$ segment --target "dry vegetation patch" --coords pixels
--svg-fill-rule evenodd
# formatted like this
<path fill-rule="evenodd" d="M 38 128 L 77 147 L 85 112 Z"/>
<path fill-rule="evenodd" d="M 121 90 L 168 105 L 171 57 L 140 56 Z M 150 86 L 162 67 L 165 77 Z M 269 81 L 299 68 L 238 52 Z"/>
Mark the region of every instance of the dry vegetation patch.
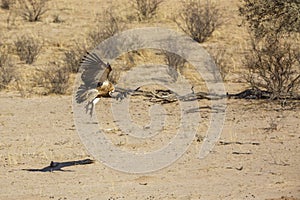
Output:
<path fill-rule="evenodd" d="M 61 35 L 57 35 L 66 46 L 61 45 L 57 46 L 57 42 L 45 38 L 48 47 L 38 38 L 25 35 L 18 37 L 13 43 L 15 47 L 15 53 L 24 63 L 39 66 L 47 66 L 48 62 L 57 61 L 70 74 L 78 72 L 82 56 L 103 41 L 128 27 L 132 28 L 147 24 L 157 23 L 149 20 L 155 16 L 160 17 L 161 23 L 166 26 L 178 27 L 197 41 L 204 43 L 219 69 L 223 78 L 230 82 L 236 69 L 243 73 L 234 76 L 239 76 L 239 81 L 248 82 L 250 87 L 259 87 L 283 95 L 296 91 L 296 87 L 299 83 L 299 77 L 297 73 L 299 50 L 292 47 L 289 53 L 288 44 L 280 39 L 278 45 L 272 50 L 268 48 L 269 53 L 277 51 L 271 61 L 258 63 L 256 59 L 261 61 L 268 56 L 263 54 L 268 47 L 262 42 L 268 40 L 257 40 L 248 46 L 240 46 L 239 52 L 227 51 L 235 44 L 230 42 L 230 38 L 222 37 L 226 41 L 216 41 L 226 28 L 220 25 L 225 22 L 223 16 L 232 16 L 233 14 L 222 7 L 224 3 L 220 4 L 212 1 L 194 1 L 190 0 L 174 2 L 170 2 L 166 0 L 129 0 L 122 3 L 116 2 L 107 2 L 101 9 L 89 8 L 92 12 L 85 19 L 78 17 L 78 21 L 74 20 L 70 23 L 72 19 L 67 17 L 75 13 L 79 16 L 75 8 L 83 6 L 83 4 L 70 6 L 59 2 L 46 0 L 16 0 L 16 11 L 24 20 L 16 19 L 17 24 L 23 23 L 29 28 L 33 28 L 39 24 L 46 30 L 51 29 L 55 33 L 63 34 L 64 30 L 74 31 L 74 36 L 80 34 L 81 38 L 73 38 L 61 39 Z M 186 61 L 178 56 L 168 52 L 162 52 L 164 59 L 160 60 L 157 55 L 151 55 L 148 60 L 166 63 L 169 67 L 169 74 L 176 80 L 180 73 L 188 71 Z M 297 5 L 292 1 L 291 5 L 284 3 L 278 7 L 289 12 L 287 16 L 280 15 L 275 27 L 282 27 L 277 29 L 287 32 L 298 30 L 298 21 L 296 15 Z M 119 58 L 119 66 L 114 69 L 129 69 L 139 64 L 135 59 L 141 57 L 140 51 L 127 53 Z M 255 10 L 250 0 L 245 0 L 235 14 L 239 11 L 241 15 L 249 19 L 259 14 L 265 14 L 259 10 Z M 267 31 L 262 31 L 262 27 L 270 27 L 263 22 L 255 21 L 249 23 L 253 31 L 257 27 L 264 35 Z M 295 28 L 291 29 L 285 26 L 280 26 L 280 21 L 285 22 L 291 18 Z M 239 18 L 232 18 L 229 22 L 237 27 L 240 23 Z M 267 16 L 260 17 L 260 19 L 272 19 L 272 9 L 268 9 Z M 169 14 L 171 4 L 180 15 Z M 21 29 L 13 24 L 10 28 L 12 34 Z M 139 20 L 133 22 L 128 18 L 128 14 L 137 16 Z M 244 67 L 253 74 L 246 77 L 240 76 L 245 73 Z M 37 59 L 42 49 L 45 54 L 41 59 Z M 242 64 L 240 55 L 244 55 L 248 53 Z M 262 1 L 258 1 L 261 8 L 267 4 Z M 60 18 L 62 9 L 65 15 L 64 20 Z M 246 35 L 237 40 L 243 43 Z M 27 21 L 39 21 L 44 18 L 43 22 L 33 23 Z M 53 49 L 58 56 L 52 58 Z M 163 18 L 172 15 L 174 20 Z M 98 5 L 89 1 L 87 5 Z M 130 45 L 129 41 L 124 41 L 125 45 Z M 267 73 L 268 65 L 273 65 Z M 293 59 L 289 59 L 288 55 L 293 55 Z M 118 77 L 119 71 L 113 75 Z M 3 5 L 8 3 L 2 0 Z M 276 17 L 281 13 L 275 13 Z M 86 24 L 83 29 L 82 23 Z M 193 78 L 192 74 L 187 76 Z M 262 73 L 266 77 L 261 77 Z M 273 3 L 269 5 L 277 5 Z"/>
<path fill-rule="evenodd" d="M 138 20 L 141 21 L 147 20 L 152 18 L 153 17 L 154 17 L 157 12 L 159 8 L 160 4 L 164 2 L 164 0 L 131 0 L 131 3 L 135 9 L 137 13 Z"/>
<path fill-rule="evenodd" d="M 183 2 L 183 5 L 179 15 L 174 18 L 174 20 L 180 29 L 196 41 L 201 43 L 206 41 L 212 34 L 217 28 L 221 26 L 222 22 L 221 20 L 222 16 L 221 10 L 218 8 L 216 4 L 209 1 L 197 1 L 189 0 Z"/>
<path fill-rule="evenodd" d="M 28 35 L 21 35 L 23 36 L 19 36 L 14 42 L 15 50 L 21 61 L 25 61 L 26 64 L 31 64 L 36 60 L 40 53 L 43 45 L 41 41 L 37 37 Z"/>
<path fill-rule="evenodd" d="M 108 9 L 103 12 L 103 13 L 98 15 L 95 21 L 96 25 L 88 34 L 87 38 L 88 44 L 92 50 L 95 46 L 99 44 L 106 39 L 124 30 L 125 26 L 121 19 L 113 10 L 113 8 L 108 8 Z"/>
<path fill-rule="evenodd" d="M 250 31 L 251 43 L 251 48 L 248 54 L 245 56 L 244 63 L 249 72 L 246 79 L 253 88 L 261 89 L 270 93 L 270 99 L 300 98 L 299 88 L 300 82 L 300 59 L 299 38 L 300 22 L 299 17 L 300 3 L 296 0 L 287 1 L 283 0 L 278 1 L 264 0 L 254 1 L 248 0 L 244 0 L 240 8 L 240 15 L 244 16 Z"/>
<path fill-rule="evenodd" d="M 8 85 L 13 79 L 15 75 L 15 69 L 11 61 L 10 57 L 8 53 L 7 48 L 3 47 L 0 46 L 0 89 L 6 88 Z"/>
<path fill-rule="evenodd" d="M 1 0 L 1 4 L 0 7 L 3 9 L 9 10 L 15 2 L 15 0 Z"/>
<path fill-rule="evenodd" d="M 298 57 L 299 51 L 298 47 L 293 47 L 292 44 L 283 38 L 279 38 L 276 36 L 268 36 L 262 40 L 254 39 L 252 42 L 252 51 L 246 57 L 244 63 L 249 70 L 247 77 L 247 81 L 254 87 L 263 89 L 271 93 L 271 99 L 286 98 L 291 98 L 299 93 L 300 85 L 300 61 Z"/>
<path fill-rule="evenodd" d="M 49 0 L 17 0 L 19 9 L 19 13 L 23 19 L 27 21 L 32 22 L 40 21 L 43 16 L 48 10 L 47 4 Z"/>
<path fill-rule="evenodd" d="M 45 89 L 44 92 L 45 95 L 52 94 L 66 94 L 67 91 L 69 87 L 69 83 L 70 73 L 69 69 L 67 67 L 58 65 L 59 64 L 55 64 L 51 66 L 50 66 L 45 69 L 39 69 L 38 72 L 36 79 L 37 83 L 39 83 L 39 85 Z"/>

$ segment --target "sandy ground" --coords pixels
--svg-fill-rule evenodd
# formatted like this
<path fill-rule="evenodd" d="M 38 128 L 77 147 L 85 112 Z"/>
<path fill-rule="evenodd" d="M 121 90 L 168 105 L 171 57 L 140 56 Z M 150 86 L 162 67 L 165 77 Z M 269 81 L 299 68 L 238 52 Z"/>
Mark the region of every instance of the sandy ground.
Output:
<path fill-rule="evenodd" d="M 67 172 L 29 172 L 21 169 L 40 168 L 48 166 L 51 160 L 63 162 L 63 161 L 76 160 L 91 158 L 80 140 L 74 125 L 71 100 L 70 96 L 57 96 L 22 98 L 17 94 L 1 92 L 0 97 L 0 125 L 1 130 L 0 153 L 0 173 L 1 177 L 0 188 L 0 199 L 183 199 L 268 199 L 286 197 L 281 199 L 295 199 L 300 198 L 300 179 L 299 166 L 300 148 L 299 105 L 291 110 L 281 110 L 278 106 L 256 101 L 232 100 L 227 101 L 226 121 L 219 142 L 205 159 L 197 159 L 197 154 L 202 143 L 200 135 L 205 135 L 205 129 L 200 129 L 198 134 L 200 134 L 182 157 L 170 166 L 155 172 L 144 174 L 129 174 L 114 170 L 97 161 L 93 164 L 73 166 L 66 168 Z M 209 114 L 210 110 L 203 110 L 201 116 L 206 119 Z M 101 112 L 103 104 L 99 104 L 96 111 Z M 143 109 L 137 109 L 133 112 L 145 113 Z M 102 100 L 105 105 L 109 100 Z"/>

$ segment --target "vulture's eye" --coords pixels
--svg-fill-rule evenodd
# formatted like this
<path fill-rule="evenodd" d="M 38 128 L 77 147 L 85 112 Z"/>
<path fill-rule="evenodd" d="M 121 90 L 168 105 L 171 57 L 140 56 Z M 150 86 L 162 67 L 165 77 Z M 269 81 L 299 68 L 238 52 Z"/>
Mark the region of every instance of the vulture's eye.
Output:
<path fill-rule="evenodd" d="M 98 82 L 97 85 L 97 87 L 99 87 L 103 85 L 103 83 L 102 82 Z"/>

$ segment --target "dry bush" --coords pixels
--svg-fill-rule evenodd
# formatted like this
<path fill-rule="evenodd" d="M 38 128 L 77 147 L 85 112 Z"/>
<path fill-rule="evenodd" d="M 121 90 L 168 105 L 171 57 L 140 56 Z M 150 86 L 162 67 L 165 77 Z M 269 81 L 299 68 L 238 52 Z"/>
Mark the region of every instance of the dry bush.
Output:
<path fill-rule="evenodd" d="M 182 8 L 180 12 L 181 14 L 176 18 L 174 20 L 178 27 L 191 37 L 196 41 L 200 43 L 204 42 L 211 36 L 215 29 L 222 25 L 222 20 L 221 22 L 222 15 L 220 11 L 215 4 L 211 3 L 210 1 L 206 1 L 204 4 L 199 1 L 188 0 L 183 2 Z"/>
<path fill-rule="evenodd" d="M 14 69 L 12 64 L 9 58 L 8 52 L 4 50 L 6 49 L 0 49 L 0 89 L 6 88 L 9 83 L 11 82 L 14 77 L 15 73 L 15 69 Z"/>
<path fill-rule="evenodd" d="M 122 24 L 121 19 L 111 10 L 113 9 L 107 9 L 102 15 L 98 17 L 97 22 L 99 23 L 95 28 L 95 29 L 89 32 L 88 37 L 88 41 L 92 49 L 94 47 L 106 39 L 114 35 L 119 32 L 121 32 L 125 28 Z"/>
<path fill-rule="evenodd" d="M 271 94 L 271 99 L 277 99 L 292 98 L 295 96 L 299 95 L 300 83 L 300 54 L 299 43 L 298 41 L 300 29 L 299 13 L 300 5 L 298 0 L 280 0 L 276 1 L 268 0 L 243 0 L 243 3 L 240 8 L 240 15 L 244 17 L 249 26 L 251 38 L 251 48 L 249 53 L 245 58 L 244 64 L 249 69 L 249 73 L 246 79 L 251 86 L 254 87 L 265 90 Z"/>
<path fill-rule="evenodd" d="M 28 86 L 23 83 L 27 81 L 26 80 L 25 78 L 20 76 L 19 74 L 16 78 L 16 89 L 19 93 L 21 97 L 26 98 L 24 97 L 29 97 L 32 93 L 32 87 L 26 87 Z"/>
<path fill-rule="evenodd" d="M 162 50 L 163 57 L 165 62 L 168 66 L 168 73 L 173 79 L 173 81 L 176 81 L 178 77 L 179 74 L 177 73 L 181 73 L 183 70 L 184 66 L 187 61 L 181 56 L 179 55 L 183 55 L 185 54 L 182 49 L 181 45 L 177 42 L 176 42 L 172 37 L 168 38 L 167 49 L 174 51 L 172 52 L 166 50 Z M 173 52 L 178 52 L 178 54 L 174 53 Z M 164 49 L 164 47 L 161 48 Z"/>
<path fill-rule="evenodd" d="M 178 72 L 181 72 L 183 68 L 185 63 L 187 61 L 180 56 L 174 53 L 166 51 L 163 51 L 164 55 L 165 61 L 168 66 L 168 74 L 172 77 L 174 81 L 176 81 L 178 77 Z"/>
<path fill-rule="evenodd" d="M 37 58 L 42 49 L 42 45 L 38 38 L 31 36 L 23 35 L 19 37 L 14 41 L 14 43 L 15 47 L 17 55 L 18 55 L 21 61 L 25 61 L 26 64 L 32 64 Z"/>
<path fill-rule="evenodd" d="M 264 37 L 267 34 L 271 32 L 278 34 L 279 33 L 283 33 L 300 32 L 300 4 L 299 0 L 275 0 L 277 1 L 271 0 L 243 0 L 241 5 L 239 9 L 241 17 L 242 15 L 248 23 L 250 30 L 254 33 L 255 37 L 260 38 Z"/>
<path fill-rule="evenodd" d="M 227 76 L 229 73 L 230 65 L 231 65 L 228 53 L 225 48 L 206 48 L 206 49 L 209 53 L 213 59 L 215 63 L 218 68 L 223 81 L 226 81 Z"/>
<path fill-rule="evenodd" d="M 69 84 L 70 72 L 66 67 L 62 67 L 56 64 L 52 66 L 51 66 L 46 69 L 39 69 L 37 74 L 35 78 L 37 83 L 39 86 L 44 88 L 45 90 L 44 94 L 46 95 L 51 94 L 66 94 L 68 87 L 69 89 Z"/>
<path fill-rule="evenodd" d="M 164 0 L 131 0 L 133 7 L 136 9 L 139 21 L 148 20 L 146 19 L 151 19 L 156 13 L 159 6 Z"/>
<path fill-rule="evenodd" d="M 256 38 L 252 39 L 252 49 L 246 57 L 244 61 L 245 66 L 249 69 L 249 73 L 246 80 L 250 83 L 252 87 L 263 89 L 271 93 L 273 99 L 283 98 L 290 97 L 296 95 L 300 88 L 300 70 L 299 47 L 294 48 L 291 42 L 286 39 L 285 37 L 276 35 L 270 35 L 269 35 L 261 39 Z"/>
<path fill-rule="evenodd" d="M 33 22 L 40 21 L 42 17 L 48 10 L 47 4 L 49 0 L 18 0 L 18 2 L 20 10 L 20 14 L 23 19 L 28 21 Z"/>
<path fill-rule="evenodd" d="M 178 68 L 182 68 L 183 66 L 186 62 L 187 61 L 180 56 L 174 53 L 166 51 L 164 51 L 165 58 L 165 62 L 166 62 L 168 66 L 173 66 Z"/>
<path fill-rule="evenodd" d="M 15 0 L 1 0 L 1 6 L 0 7 L 3 9 L 9 10 L 15 2 Z"/>
<path fill-rule="evenodd" d="M 73 73 L 77 73 L 78 72 L 80 67 L 80 63 L 84 55 L 89 51 L 88 47 L 84 44 L 75 43 L 75 45 L 69 50 L 64 53 L 64 57 L 63 62 L 64 60 L 64 65 L 69 71 Z"/>

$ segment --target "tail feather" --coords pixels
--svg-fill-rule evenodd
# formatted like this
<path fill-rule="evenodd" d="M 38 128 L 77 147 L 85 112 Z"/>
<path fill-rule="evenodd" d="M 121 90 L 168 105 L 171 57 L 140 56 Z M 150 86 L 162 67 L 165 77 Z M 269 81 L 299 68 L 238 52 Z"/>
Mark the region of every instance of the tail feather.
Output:
<path fill-rule="evenodd" d="M 80 101 L 81 100 L 80 102 L 88 101 L 87 100 L 91 102 L 91 100 L 92 102 L 94 98 L 96 98 L 99 93 L 97 89 L 91 89 L 89 90 L 88 90 L 82 93 L 79 97 Z"/>

